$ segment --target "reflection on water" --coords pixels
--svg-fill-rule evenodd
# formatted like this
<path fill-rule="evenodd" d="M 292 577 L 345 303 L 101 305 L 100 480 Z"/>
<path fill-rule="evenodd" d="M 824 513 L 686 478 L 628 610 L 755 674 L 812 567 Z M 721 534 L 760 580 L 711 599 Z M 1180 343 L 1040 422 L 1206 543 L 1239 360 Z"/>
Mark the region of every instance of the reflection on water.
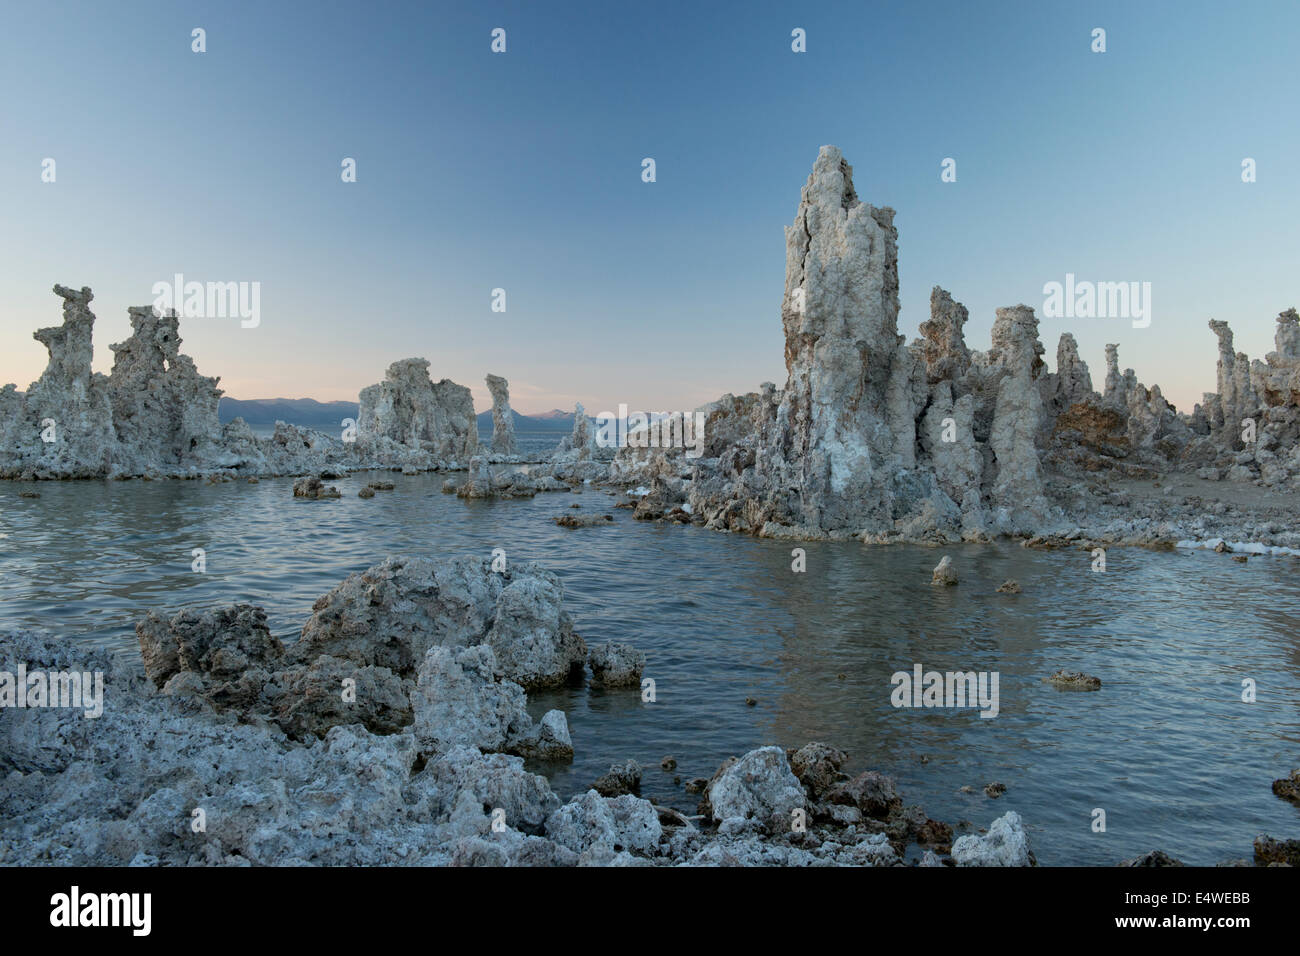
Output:
<path fill-rule="evenodd" d="M 709 776 L 725 757 L 771 742 L 793 747 L 817 739 L 849 751 L 852 769 L 878 768 L 895 775 L 906 800 L 923 804 L 932 817 L 984 826 L 1010 808 L 1023 814 L 1040 863 L 1110 864 L 1156 847 L 1199 865 L 1249 855 L 1255 835 L 1296 836 L 1300 811 L 1270 794 L 1270 782 L 1300 765 L 1300 590 L 1293 582 L 1294 558 L 1253 558 L 1243 566 L 1211 552 L 1167 553 L 1111 549 L 1105 574 L 1093 573 L 1085 552 L 1038 552 L 1007 544 L 951 548 L 962 582 L 953 589 L 928 585 L 939 551 L 908 547 L 866 548 L 854 543 L 807 543 L 807 573 L 791 572 L 791 544 L 632 521 L 628 511 L 615 510 L 615 526 L 568 531 L 551 520 L 578 502 L 584 511 L 611 512 L 612 500 L 599 490 L 502 502 L 466 502 L 440 492 L 443 475 L 385 475 L 398 489 L 363 501 L 355 493 L 372 474 L 341 479 L 339 501 L 294 501 L 290 479 L 208 485 L 198 482 L 5 482 L 0 488 L 0 624 L 36 626 L 101 645 L 134 646 L 133 621 L 147 609 L 247 601 L 265 606 L 276 635 L 294 640 L 315 599 L 344 577 L 396 552 L 439 557 L 504 548 L 512 562 L 537 560 L 564 579 L 567 605 L 588 643 L 628 639 L 647 653 L 658 701 L 642 705 L 638 692 L 569 688 L 532 696 L 531 710 L 566 709 L 578 754 L 572 764 L 540 765 L 564 798 L 583 789 L 612 763 L 634 758 L 645 766 L 644 795 L 688 810 L 697 801 L 672 780 Z M 986 721 L 974 710 L 894 709 L 889 675 L 919 663 L 927 669 L 1000 672 L 1000 714 Z M 1105 682 L 1099 693 L 1061 693 L 1039 679 L 1060 667 L 1085 670 Z M 1006 796 L 990 801 L 981 789 L 994 779 L 1008 785 Z M 1106 809 L 1107 833 L 1091 833 L 1092 809 Z M 1241 702 L 1241 680 L 1258 682 L 1258 702 Z M 190 571 L 193 548 L 206 550 L 206 574 Z M 1005 578 L 1020 580 L 1024 594 L 995 594 Z M 679 761 L 673 774 L 658 767 L 668 753 Z"/>

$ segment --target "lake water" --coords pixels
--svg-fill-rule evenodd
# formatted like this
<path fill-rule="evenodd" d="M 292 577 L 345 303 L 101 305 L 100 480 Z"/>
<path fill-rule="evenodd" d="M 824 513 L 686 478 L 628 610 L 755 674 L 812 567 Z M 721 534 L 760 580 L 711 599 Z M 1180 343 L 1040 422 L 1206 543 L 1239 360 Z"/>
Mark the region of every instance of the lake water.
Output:
<path fill-rule="evenodd" d="M 806 573 L 791 572 L 792 544 L 635 521 L 600 490 L 499 502 L 467 502 L 439 492 L 445 476 L 385 474 L 398 488 L 366 501 L 355 496 L 370 474 L 338 479 L 339 501 L 294 501 L 291 478 L 209 485 L 197 481 L 0 483 L 0 624 L 44 627 L 76 641 L 134 647 L 133 623 L 145 610 L 249 601 L 266 607 L 275 634 L 294 640 L 315 599 L 347 575 L 396 552 L 440 557 L 505 548 L 511 562 L 538 561 L 564 579 L 567 606 L 588 643 L 627 639 L 645 652 L 658 701 L 643 705 L 638 692 L 570 688 L 531 696 L 530 710 L 566 709 L 577 754 L 572 764 L 539 766 L 563 798 L 584 789 L 612 763 L 634 758 L 646 766 L 643 795 L 690 811 L 696 803 L 658 763 L 672 753 L 683 781 L 711 774 L 725 757 L 767 744 L 794 746 L 818 739 L 850 752 L 850 770 L 877 768 L 896 777 L 904 797 L 938 819 L 984 826 L 1010 808 L 1022 813 L 1041 864 L 1110 864 L 1157 847 L 1196 865 L 1249 856 L 1255 835 L 1300 836 L 1300 810 L 1272 795 L 1269 783 L 1300 765 L 1300 600 L 1295 557 L 1254 557 L 1244 566 L 1216 553 L 1111 549 L 1105 573 L 1093 573 L 1087 553 L 1029 551 L 1011 543 L 950 548 L 962 582 L 951 589 L 928 585 L 941 551 L 908 547 L 868 548 L 855 543 L 808 543 Z M 893 708 L 890 675 L 919 663 L 927 669 L 999 672 L 1000 714 L 983 720 L 975 710 Z M 1060 692 L 1039 679 L 1061 667 L 1087 671 L 1105 682 L 1097 693 Z M 616 517 L 612 527 L 565 530 L 552 521 L 575 505 Z M 191 548 L 206 549 L 207 573 L 191 572 Z M 1258 682 L 1258 702 L 1240 700 L 1245 677 Z M 1093 808 L 1107 811 L 1107 832 L 1091 832 Z M 995 594 L 1005 578 L 1018 578 L 1024 594 Z M 1009 787 L 998 801 L 981 793 L 991 780 Z"/>

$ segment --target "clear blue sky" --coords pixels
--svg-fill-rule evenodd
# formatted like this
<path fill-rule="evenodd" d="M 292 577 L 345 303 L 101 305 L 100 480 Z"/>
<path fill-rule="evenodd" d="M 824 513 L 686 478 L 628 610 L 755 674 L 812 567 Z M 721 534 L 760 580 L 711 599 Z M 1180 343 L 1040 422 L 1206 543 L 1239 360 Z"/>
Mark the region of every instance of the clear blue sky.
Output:
<path fill-rule="evenodd" d="M 482 409 L 486 371 L 510 378 L 516 408 L 684 408 L 785 377 L 780 319 L 784 234 L 820 145 L 843 149 L 863 200 L 898 209 L 902 332 L 913 337 L 937 283 L 969 307 L 968 343 L 985 349 L 995 307 L 1023 302 L 1041 310 L 1044 282 L 1079 279 L 1152 282 L 1153 324 L 1140 330 L 1121 320 L 1043 320 L 1049 361 L 1061 331 L 1073 330 L 1100 386 L 1105 342 L 1119 342 L 1121 361 L 1185 409 L 1214 383 L 1215 342 L 1206 320 L 1228 319 L 1252 358 L 1272 348 L 1273 316 L 1300 300 L 1300 84 L 1295 59 L 1300 3 L 1194 3 L 318 3 L 6 2 L 0 10 L 0 210 L 0 379 L 26 387 L 44 368 L 45 353 L 30 332 L 59 320 L 53 282 L 95 288 L 97 369 L 111 366 L 108 345 L 129 335 L 126 306 L 150 302 L 152 285 L 181 271 L 189 279 L 262 283 L 262 324 L 254 330 L 220 318 L 182 322 L 185 350 L 234 397 L 352 398 L 398 357 L 424 355 L 435 373 L 471 386 Z M 357 159 L 358 183 L 340 182 L 342 158 Z M 489 51 L 492 28 L 507 29 L 507 53 Z M 492 288 L 507 289 L 507 313 L 489 311 Z M 1092 28 L 1107 29 L 1107 53 L 1090 52 Z M 207 30 L 207 53 L 191 53 L 191 28 Z M 807 53 L 790 52 L 792 28 L 807 30 Z M 939 181 L 944 157 L 957 159 L 957 183 Z M 1242 158 L 1257 160 L 1258 182 L 1241 183 Z M 656 159 L 658 182 L 641 182 L 641 159 Z M 40 182 L 43 158 L 57 160 L 57 183 Z"/>

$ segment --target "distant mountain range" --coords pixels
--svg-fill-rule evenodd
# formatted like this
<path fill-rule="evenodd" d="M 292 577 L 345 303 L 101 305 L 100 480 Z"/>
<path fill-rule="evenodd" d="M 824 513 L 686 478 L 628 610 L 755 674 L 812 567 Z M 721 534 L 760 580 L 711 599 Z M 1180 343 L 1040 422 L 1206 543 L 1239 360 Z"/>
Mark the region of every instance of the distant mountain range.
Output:
<path fill-rule="evenodd" d="M 245 400 L 222 397 L 219 408 L 219 420 L 223 424 L 241 416 L 249 425 L 273 425 L 277 420 L 291 424 L 316 427 L 325 426 L 338 427 L 344 418 L 358 419 L 358 402 L 339 401 L 322 403 L 312 399 L 288 399 L 284 398 Z M 516 432 L 532 431 L 569 432 L 573 426 L 573 413 L 555 409 L 536 416 L 526 416 L 512 410 Z M 490 409 L 477 415 L 477 422 L 480 432 L 492 433 L 492 415 Z"/>
<path fill-rule="evenodd" d="M 241 416 L 249 425 L 272 425 L 277 421 L 306 426 L 339 426 L 344 418 L 357 419 L 359 406 L 357 402 L 339 401 L 322 403 L 312 399 L 285 399 L 241 400 L 222 397 L 219 408 L 219 420 L 223 424 Z"/>
<path fill-rule="evenodd" d="M 573 413 L 556 410 L 533 416 L 525 416 L 511 409 L 516 432 L 535 431 L 572 432 L 574 418 Z M 476 415 L 480 432 L 491 433 L 493 426 L 491 409 Z"/>

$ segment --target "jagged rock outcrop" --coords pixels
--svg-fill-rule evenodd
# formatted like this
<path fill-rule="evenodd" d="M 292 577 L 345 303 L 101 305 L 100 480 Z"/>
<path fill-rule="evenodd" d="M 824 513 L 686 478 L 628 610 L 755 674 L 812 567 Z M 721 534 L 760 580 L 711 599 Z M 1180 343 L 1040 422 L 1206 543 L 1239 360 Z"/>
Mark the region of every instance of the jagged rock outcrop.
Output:
<path fill-rule="evenodd" d="M 571 434 L 563 437 L 558 444 L 554 457 L 557 461 L 586 462 L 596 458 L 613 458 L 616 448 L 602 448 L 597 442 L 597 425 L 586 413 L 583 404 L 580 402 L 575 404 L 574 423 Z"/>
<path fill-rule="evenodd" d="M 1040 356 L 1043 348 L 1037 337 L 1037 321 L 1031 308 L 1021 305 L 1013 308 L 999 308 L 993 330 L 993 348 L 989 354 L 989 366 L 999 366 L 1007 372 L 999 382 L 988 444 L 993 452 L 996 469 L 991 495 L 999 530 L 1016 533 L 1030 533 L 1051 523 L 1052 506 L 1045 498 L 1038 443 L 1046 421 L 1041 389 L 1036 380 L 1044 369 Z"/>
<path fill-rule="evenodd" d="M 691 481 L 690 508 L 709 526 L 769 534 L 824 535 L 861 533 L 866 541 L 891 537 L 980 540 L 991 533 L 1013 533 L 1052 525 L 1059 517 L 1046 496 L 1038 457 L 1050 431 L 1047 403 L 1052 401 L 1032 308 L 999 309 L 990 351 L 970 352 L 963 337 L 968 311 L 942 288 L 931 291 L 931 316 L 910 346 L 898 332 L 897 236 L 891 210 L 861 202 L 852 183 L 852 170 L 834 147 L 824 147 L 804 188 L 794 223 L 787 230 L 787 278 L 782 310 L 788 379 L 783 390 L 768 386 L 741 401 L 728 395 L 709 416 L 718 426 Z M 1083 392 L 1087 368 L 1077 361 L 1049 383 L 1071 395 Z"/>
<path fill-rule="evenodd" d="M 1058 413 L 1080 402 L 1085 401 L 1093 395 L 1093 387 L 1090 373 L 1087 365 L 1079 356 L 1077 342 L 1071 333 L 1062 333 L 1058 345 L 1055 378 L 1056 384 L 1054 402 Z"/>
<path fill-rule="evenodd" d="M 485 562 L 462 559 L 435 565 L 428 561 L 391 559 L 347 580 L 319 601 L 301 639 L 287 648 L 269 632 L 264 610 L 247 604 L 208 610 L 185 608 L 170 616 L 151 613 L 136 626 L 142 661 L 149 680 L 166 694 L 201 698 L 218 711 L 238 710 L 243 716 L 273 722 L 292 738 L 325 737 L 332 727 L 358 723 L 377 734 L 394 734 L 410 726 L 422 754 L 442 754 L 458 744 L 552 759 L 573 756 L 572 742 L 563 712 L 551 711 L 536 725 L 526 710 L 526 689 L 562 681 L 583 666 L 586 650 L 560 606 L 562 596 L 557 580 L 532 566 L 494 573 Z M 364 589 L 365 608 L 349 607 L 359 586 Z"/>
<path fill-rule="evenodd" d="M 1300 320 L 1294 307 L 1278 314 L 1274 350 L 1261 361 L 1251 361 L 1246 354 L 1233 352 L 1233 334 L 1226 321 L 1210 320 L 1209 326 L 1217 336 L 1219 347 L 1217 370 L 1218 392 L 1208 394 L 1185 424 L 1191 436 L 1181 457 L 1191 466 L 1203 466 L 1198 473 L 1210 477 L 1260 481 L 1264 485 L 1300 490 Z"/>
<path fill-rule="evenodd" d="M 112 425 L 111 403 L 106 376 L 91 371 L 93 354 L 92 335 L 95 317 L 89 305 L 94 295 L 88 287 L 77 291 L 57 284 L 53 291 L 63 299 L 63 324 L 38 330 L 33 336 L 49 350 L 49 363 L 43 374 L 30 388 L 5 418 L 17 425 L 12 435 L 16 453 L 6 464 L 6 473 L 35 470 L 81 477 L 109 469 L 119 449 Z"/>
<path fill-rule="evenodd" d="M 434 383 L 428 374 L 429 362 L 422 358 L 409 358 L 392 363 L 386 372 L 384 381 L 360 391 L 356 443 L 366 450 L 389 442 L 424 451 L 439 459 L 465 463 L 478 451 L 478 431 L 470 390 L 447 379 Z"/>
<path fill-rule="evenodd" d="M 1280 315 L 1276 350 L 1262 363 L 1234 353 L 1226 323 L 1210 323 L 1220 338 L 1219 389 L 1189 415 L 1170 406 L 1158 386 L 1145 387 L 1131 368 L 1120 372 L 1117 344 L 1107 345 L 1104 390 L 1098 395 L 1073 334 L 1060 335 L 1054 372 L 1047 372 L 1034 309 L 1024 305 L 997 309 L 989 350 L 972 351 L 963 338 L 968 311 L 940 287 L 931 291 L 931 316 L 909 345 L 898 334 L 897 239 L 891 211 L 859 200 L 850 168 L 835 147 L 823 147 L 802 193 L 794 223 L 787 230 L 787 270 L 782 312 L 788 379 L 783 389 L 769 383 L 744 396 L 727 395 L 703 409 L 709 430 L 700 460 L 620 452 L 609 472 L 611 480 L 638 487 L 638 513 L 661 514 L 659 498 L 687 493 L 680 516 L 711 528 L 782 537 L 859 537 L 863 542 L 984 540 L 996 534 L 1055 534 L 1082 522 L 1104 502 L 1127 508 L 1131 501 L 1106 489 L 1104 472 L 1147 479 L 1180 468 L 1210 477 L 1251 478 L 1300 490 L 1300 318 L 1294 310 Z M 1258 429 L 1257 442 L 1238 435 L 1247 425 Z"/>
<path fill-rule="evenodd" d="M 599 428 L 594 420 L 587 415 L 582 403 L 577 403 L 575 407 L 573 431 L 561 439 L 552 457 L 552 470 L 554 478 L 570 482 L 600 480 L 607 479 L 611 473 L 611 463 L 620 452 L 611 433 L 606 442 L 598 441 Z"/>
<path fill-rule="evenodd" d="M 891 370 L 900 342 L 897 332 L 898 295 L 896 231 L 891 210 L 860 202 L 854 188 L 851 168 L 835 148 L 823 148 L 807 183 L 793 225 L 786 230 L 787 284 L 782 307 L 788 377 L 777 416 L 789 425 L 777 450 L 788 465 L 781 477 L 795 478 L 799 493 L 797 523 L 824 530 L 866 524 L 887 514 L 887 462 L 895 447 L 887 422 Z"/>
<path fill-rule="evenodd" d="M 0 477 L 46 479 L 106 477 L 194 477 L 198 475 L 298 475 L 366 467 L 392 467 L 418 471 L 465 463 L 477 447 L 477 430 L 468 390 L 448 381 L 430 383 L 423 359 L 394 363 L 385 382 L 364 391 L 359 440 L 278 422 L 273 436 L 258 438 L 241 418 L 222 426 L 217 415 L 221 396 L 217 378 L 200 375 L 191 357 L 182 353 L 176 312 L 159 313 L 153 306 L 130 307 L 132 336 L 111 347 L 115 359 L 109 376 L 92 372 L 93 294 L 89 288 L 54 287 L 63 300 L 64 324 L 38 330 L 34 336 L 49 349 L 50 361 L 41 378 L 22 394 L 11 383 L 0 390 Z"/>
<path fill-rule="evenodd" d="M 575 633 L 571 617 L 562 609 L 563 587 L 555 575 L 530 563 L 493 573 L 489 559 L 456 558 L 441 563 L 418 557 L 392 557 L 347 579 L 316 601 L 298 643 L 305 655 L 329 654 L 363 665 L 384 666 L 405 678 L 413 678 L 431 646 L 466 647 L 485 644 L 491 647 L 503 675 L 526 689 L 561 684 L 584 665 L 587 655 L 584 640 Z"/>
<path fill-rule="evenodd" d="M 111 345 L 115 361 L 107 381 L 112 411 L 113 427 L 122 446 L 139 459 L 155 453 L 178 463 L 187 460 L 212 461 L 223 433 L 217 413 L 222 392 L 217 388 L 218 378 L 202 376 L 189 356 L 180 353 L 179 323 L 174 309 L 160 316 L 152 306 L 129 308 L 133 335 L 120 344 Z"/>
<path fill-rule="evenodd" d="M 133 335 L 112 347 L 116 358 L 110 376 L 92 372 L 94 314 L 89 307 L 94 295 L 88 287 L 78 291 L 56 285 L 53 291 L 63 299 L 63 325 L 41 329 L 33 335 L 49 349 L 49 365 L 23 396 L 11 384 L 0 393 L 0 411 L 5 417 L 0 450 L 0 474 L 9 477 L 94 477 L 216 468 L 222 431 L 216 414 L 221 394 L 216 379 L 200 375 L 190 357 L 181 353 L 176 313 L 158 314 L 151 306 L 130 308 Z"/>
<path fill-rule="evenodd" d="M 964 306 L 953 300 L 948 292 L 936 286 L 932 291 L 930 300 L 931 318 L 920 325 L 919 329 L 924 340 L 923 353 L 928 383 L 932 385 L 962 378 L 970 366 L 970 353 L 965 343 L 963 329 L 968 317 L 968 311 Z"/>
<path fill-rule="evenodd" d="M 509 395 L 509 383 L 505 378 L 488 373 L 486 383 L 492 398 L 493 433 L 490 447 L 494 453 L 513 456 L 516 452 L 516 444 L 513 413 L 510 406 Z"/>
<path fill-rule="evenodd" d="M 960 836 L 952 846 L 952 855 L 958 866 L 1024 866 L 1035 865 L 1020 815 L 1014 811 L 1010 811 L 990 824 L 987 836 L 970 835 Z"/>

